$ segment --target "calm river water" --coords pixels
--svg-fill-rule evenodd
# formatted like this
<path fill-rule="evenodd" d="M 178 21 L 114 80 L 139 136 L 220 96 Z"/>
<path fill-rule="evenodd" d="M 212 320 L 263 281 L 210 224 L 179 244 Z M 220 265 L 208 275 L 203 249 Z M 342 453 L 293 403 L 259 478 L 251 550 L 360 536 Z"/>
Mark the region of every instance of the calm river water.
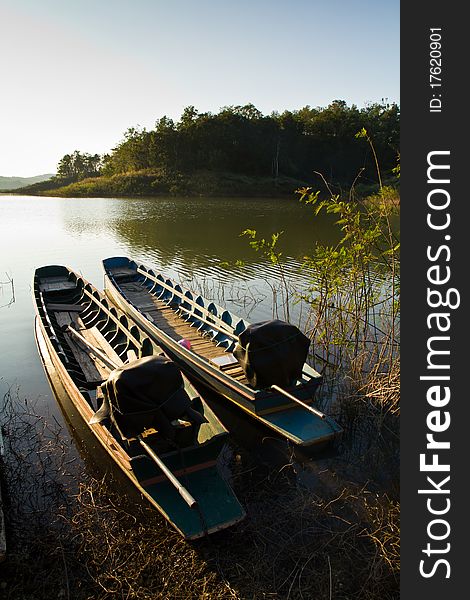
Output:
<path fill-rule="evenodd" d="M 249 246 L 248 239 L 239 235 L 246 228 L 256 229 L 262 237 L 270 237 L 273 232 L 284 231 L 280 243 L 284 256 L 288 258 L 287 273 L 289 280 L 298 289 L 306 285 L 305 275 L 299 271 L 300 259 L 313 248 L 315 241 L 331 241 L 336 233 L 331 223 L 314 216 L 310 208 L 300 204 L 297 199 L 222 198 L 66 199 L 0 195 L 0 402 L 8 388 L 17 389 L 21 397 L 37 399 L 39 410 L 61 417 L 42 369 L 34 341 L 31 283 L 35 268 L 48 264 L 65 264 L 80 272 L 101 290 L 103 286 L 101 259 L 115 255 L 126 255 L 153 266 L 170 277 L 200 290 L 253 322 L 273 316 L 272 286 L 278 283 L 278 273 Z"/>

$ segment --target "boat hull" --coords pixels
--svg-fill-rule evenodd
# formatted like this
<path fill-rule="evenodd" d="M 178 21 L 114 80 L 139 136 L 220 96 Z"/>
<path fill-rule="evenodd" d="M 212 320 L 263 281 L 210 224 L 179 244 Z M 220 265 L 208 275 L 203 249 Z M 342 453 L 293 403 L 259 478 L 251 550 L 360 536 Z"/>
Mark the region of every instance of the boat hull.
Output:
<path fill-rule="evenodd" d="M 177 477 L 184 477 L 185 487 L 197 500 L 197 508 L 191 510 L 163 473 L 153 461 L 142 455 L 142 449 L 128 453 L 116 440 L 107 428 L 99 423 L 89 423 L 94 411 L 70 375 L 50 338 L 50 334 L 36 303 L 35 336 L 39 353 L 45 372 L 53 391 L 57 394 L 59 386 L 67 398 L 67 403 L 74 413 L 73 417 L 78 418 L 101 446 L 103 453 L 126 478 L 129 483 L 147 501 L 162 514 L 183 537 L 189 540 L 196 539 L 226 528 L 244 519 L 245 513 L 229 485 L 221 475 L 218 468 L 218 456 L 226 442 L 228 433 L 219 422 L 219 433 L 198 446 L 171 452 L 164 454 L 165 463 Z M 217 419 L 205 404 L 206 413 L 211 420 Z"/>

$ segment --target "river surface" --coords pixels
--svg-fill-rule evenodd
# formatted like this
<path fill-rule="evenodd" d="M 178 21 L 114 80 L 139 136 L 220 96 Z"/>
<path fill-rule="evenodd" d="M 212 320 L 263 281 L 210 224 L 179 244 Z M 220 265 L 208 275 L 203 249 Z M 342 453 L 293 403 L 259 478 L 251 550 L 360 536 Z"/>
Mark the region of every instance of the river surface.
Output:
<path fill-rule="evenodd" d="M 298 289 L 308 285 L 307 276 L 299 268 L 304 255 L 312 251 L 315 241 L 332 242 L 337 234 L 331 220 L 313 216 L 312 209 L 301 204 L 297 199 L 213 198 L 73 199 L 0 195 L 0 402 L 8 389 L 12 389 L 23 398 L 34 399 L 39 411 L 62 418 L 44 374 L 34 341 L 31 285 L 34 269 L 45 264 L 67 264 L 99 288 L 103 288 L 102 258 L 123 254 L 141 261 L 228 307 L 251 322 L 270 318 L 275 315 L 272 290 L 279 285 L 279 271 L 250 247 L 248 238 L 239 236 L 247 228 L 257 230 L 261 237 L 270 238 L 272 233 L 284 231 L 279 243 L 286 261 L 285 272 L 290 285 Z"/>

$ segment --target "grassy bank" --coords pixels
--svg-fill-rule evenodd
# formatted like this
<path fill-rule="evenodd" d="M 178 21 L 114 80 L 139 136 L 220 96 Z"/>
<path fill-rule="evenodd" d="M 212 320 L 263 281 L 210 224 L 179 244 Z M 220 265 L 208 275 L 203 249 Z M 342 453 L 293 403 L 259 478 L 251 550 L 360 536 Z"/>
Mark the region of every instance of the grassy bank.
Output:
<path fill-rule="evenodd" d="M 77 182 L 55 179 L 12 191 L 11 193 L 19 194 L 70 197 L 112 197 L 179 196 L 247 197 L 269 197 L 292 196 L 292 190 L 305 185 L 305 182 L 286 177 L 253 177 L 226 172 L 197 171 L 188 173 L 178 172 L 170 172 L 161 170 L 145 170 L 115 175 L 108 177 L 103 176 L 85 179 Z"/>

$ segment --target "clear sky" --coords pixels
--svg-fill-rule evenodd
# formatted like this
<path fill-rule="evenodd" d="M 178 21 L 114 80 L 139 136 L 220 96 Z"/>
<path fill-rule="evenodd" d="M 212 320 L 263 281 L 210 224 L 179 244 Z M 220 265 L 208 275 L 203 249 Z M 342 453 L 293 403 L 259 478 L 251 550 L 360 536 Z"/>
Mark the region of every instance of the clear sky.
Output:
<path fill-rule="evenodd" d="M 337 98 L 360 107 L 384 99 L 399 103 L 399 0 L 166 0 L 0 0 L 0 176 L 28 176 L 54 172 L 60 157 L 75 150 L 101 154 L 113 148 L 130 126 L 152 127 L 163 114 L 178 120 L 185 105 L 193 105 L 199 110 L 217 112 L 222 106 L 252 103 L 265 114 L 275 111 L 292 110 L 308 105 L 324 107 Z"/>

